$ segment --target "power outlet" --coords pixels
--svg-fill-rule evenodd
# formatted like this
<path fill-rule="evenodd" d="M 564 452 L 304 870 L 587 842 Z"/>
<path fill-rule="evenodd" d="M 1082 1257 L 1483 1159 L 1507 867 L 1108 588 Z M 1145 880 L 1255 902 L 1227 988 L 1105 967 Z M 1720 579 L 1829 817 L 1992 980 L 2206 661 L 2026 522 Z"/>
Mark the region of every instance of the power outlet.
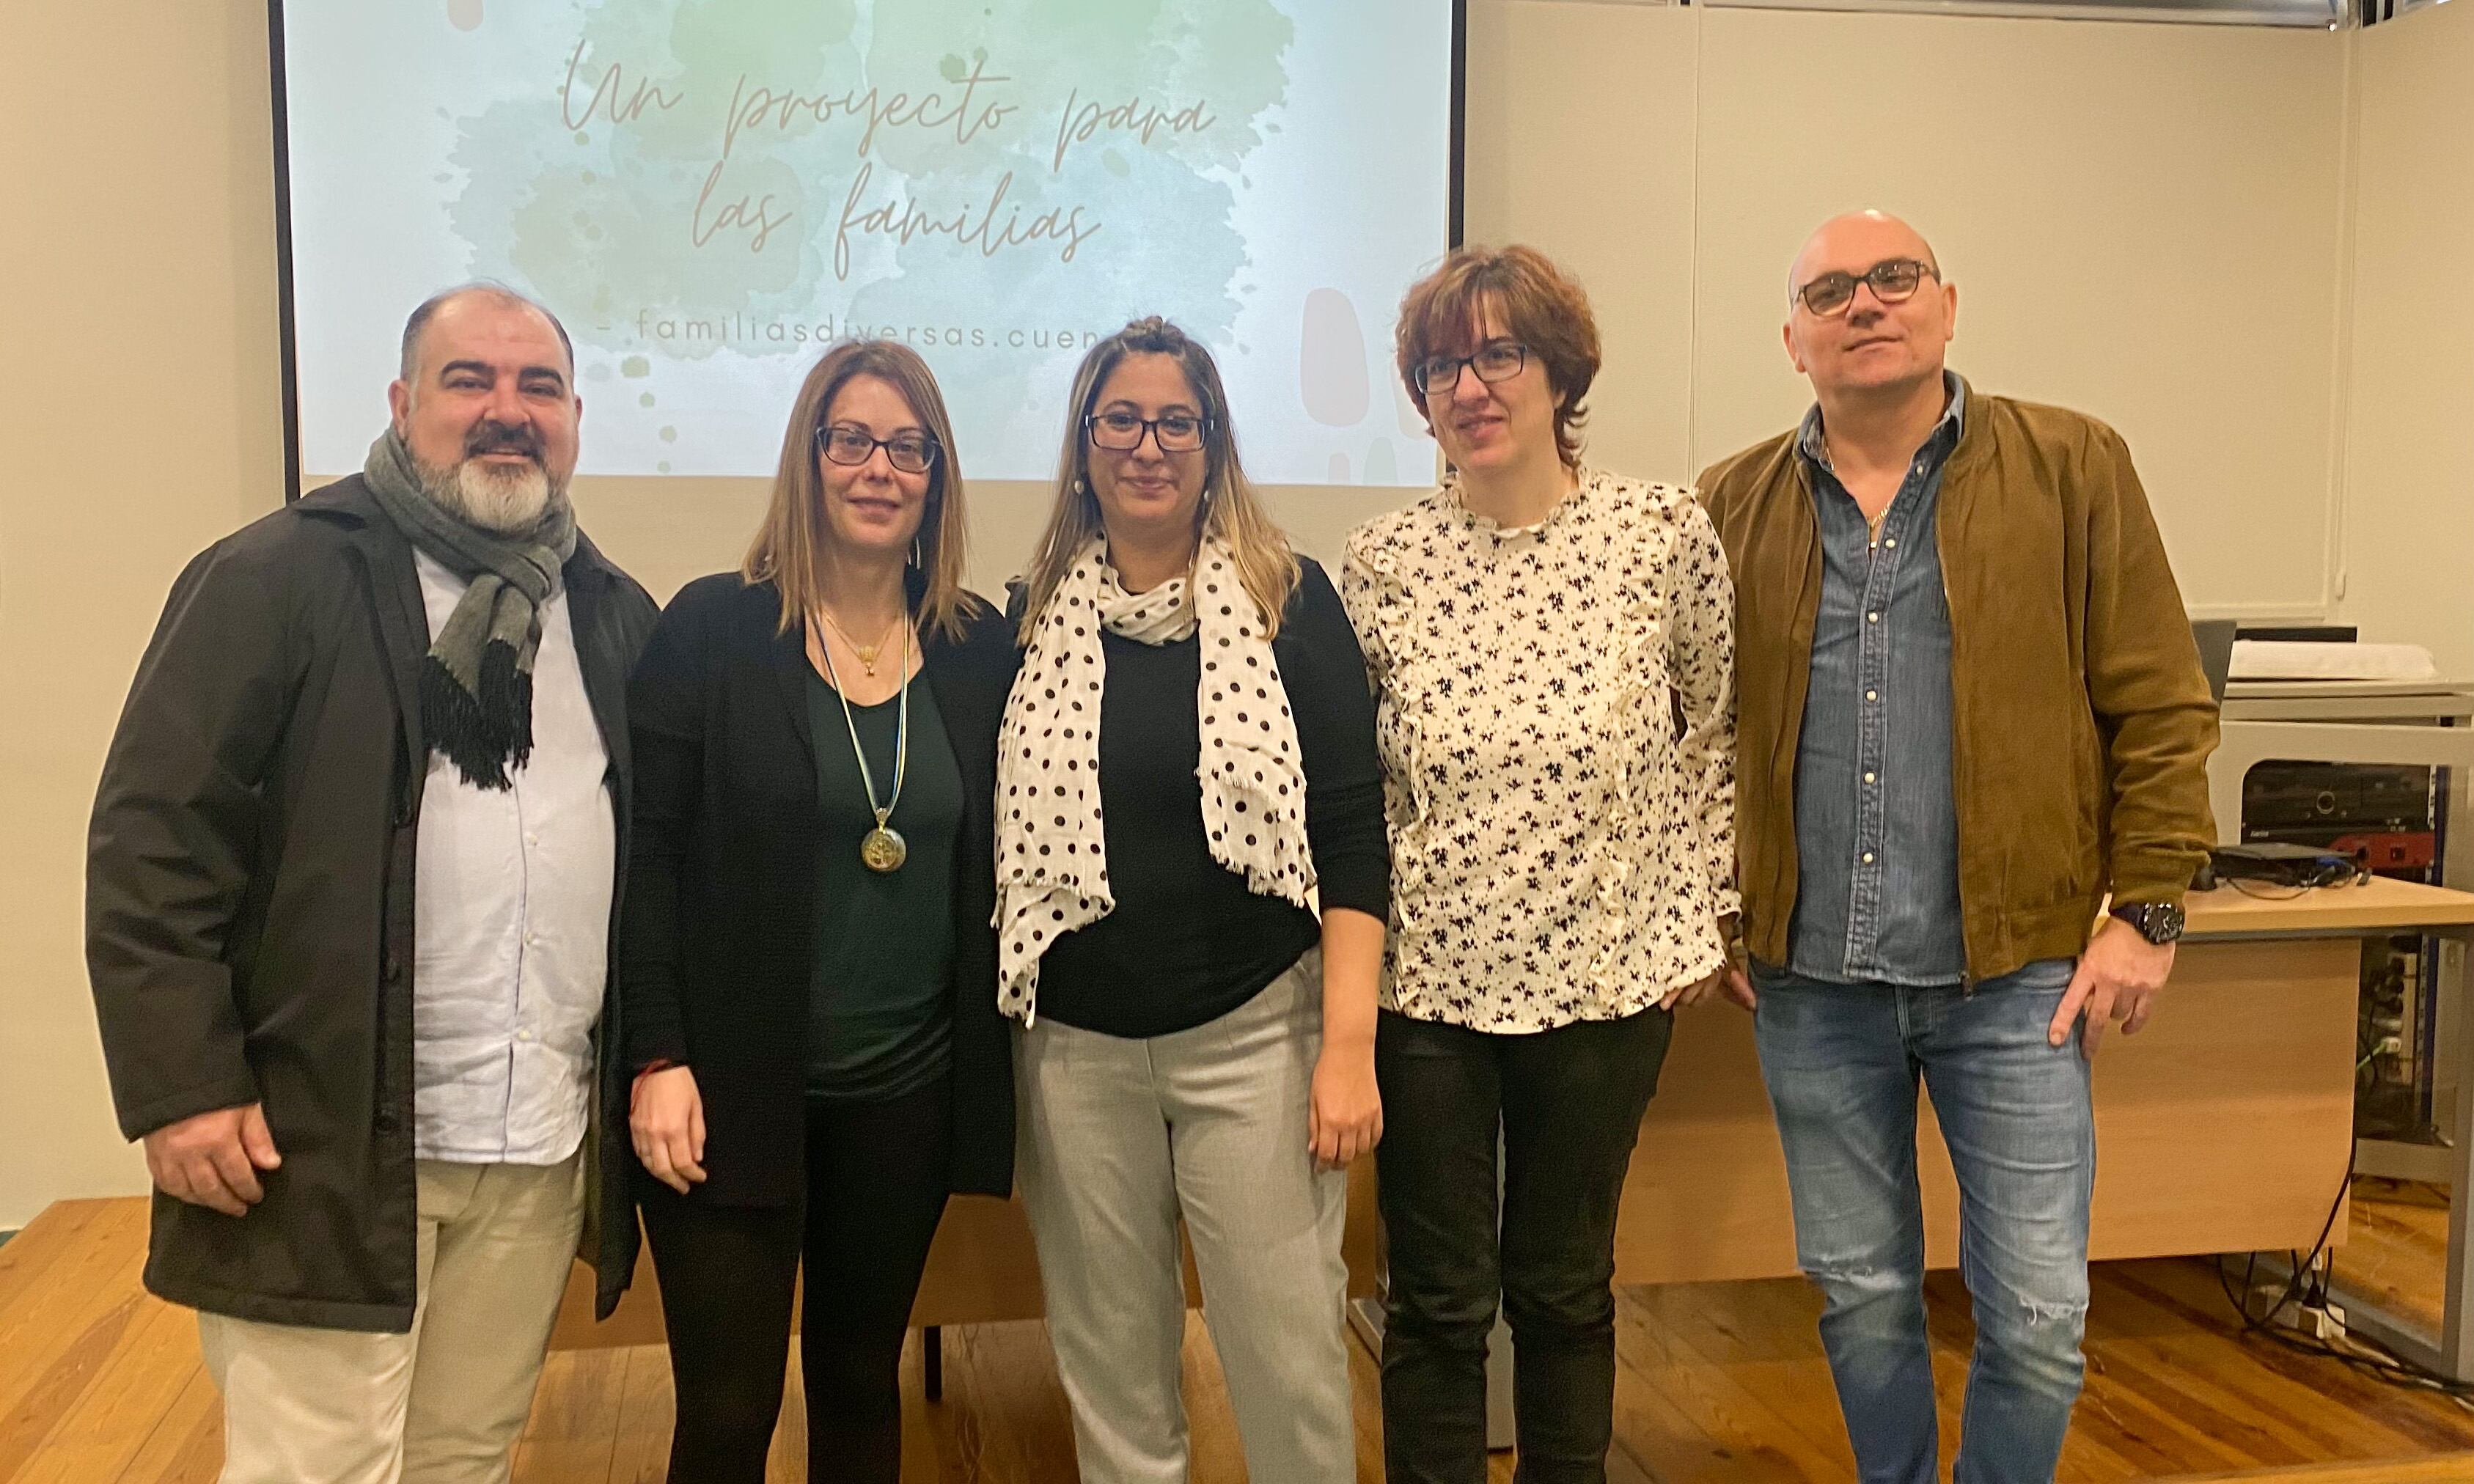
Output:
<path fill-rule="evenodd" d="M 2326 1343 L 2335 1344 L 2343 1341 L 2346 1335 L 2344 1311 L 2341 1306 L 2334 1303 L 2316 1304 L 2304 1303 L 2292 1306 L 2280 1318 L 2288 1326 Z"/>
<path fill-rule="evenodd" d="M 2341 1305 L 2332 1302 L 2297 1302 L 2276 1308 L 2273 1323 L 2331 1344 L 2341 1342 L 2347 1335 L 2344 1310 Z M 2264 1313 L 2285 1297 L 2286 1289 L 2282 1283 L 2262 1282 L 2252 1290 L 2253 1313 Z"/>

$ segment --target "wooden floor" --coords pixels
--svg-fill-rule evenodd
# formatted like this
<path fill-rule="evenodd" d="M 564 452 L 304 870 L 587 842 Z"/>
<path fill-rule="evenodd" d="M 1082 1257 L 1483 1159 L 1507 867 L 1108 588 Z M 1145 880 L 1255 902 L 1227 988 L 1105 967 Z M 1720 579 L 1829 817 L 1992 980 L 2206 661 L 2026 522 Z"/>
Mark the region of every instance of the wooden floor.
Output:
<path fill-rule="evenodd" d="M 2069 1484 L 2185 1476 L 2292 1479 L 2316 1484 L 2473 1483 L 2474 1412 L 2441 1398 L 2381 1386 L 2342 1367 L 2240 1338 L 2208 1266 L 2186 1259 L 2099 1265 L 2088 1333 L 2089 1379 L 2059 1474 Z M 197 1365 L 194 1321 L 138 1291 L 142 1206 L 99 1201 L 58 1206 L 0 1250 L 0 1481 L 207 1481 L 219 1460 L 219 1400 Z M 1853 1473 L 1828 1371 L 1812 1328 L 1818 1300 L 1798 1280 L 1627 1290 L 1619 1299 L 1616 1443 L 1609 1475 L 1616 1481 L 1838 1481 Z M 923 1399 L 917 1339 L 905 1362 L 908 1481 L 1064 1481 L 1073 1479 L 1071 1426 L 1040 1326 L 1015 1323 L 946 1330 L 944 1401 Z M 562 1350 L 550 1357 L 515 1473 L 526 1483 L 659 1480 L 668 1432 L 669 1384 L 665 1352 L 649 1348 Z M 2401 1294 L 2437 1292 L 2433 1230 L 2444 1241 L 2445 1213 L 2415 1198 L 2383 1201 L 2365 1188 L 2341 1273 L 2367 1272 Z M 1232 1484 L 1245 1476 L 1207 1332 L 1195 1321 L 1186 1350 L 1197 1484 Z M 1935 1274 L 1930 1288 L 1946 1449 L 1954 1439 L 1970 1328 L 1964 1293 L 1951 1274 Z M 1380 1418 L 1372 1361 L 1352 1341 L 1361 1481 L 1380 1479 Z M 794 1481 L 804 1444 L 795 1406 L 777 1439 L 772 1478 Z M 1492 1477 L 1509 1480 L 1509 1456 L 1497 1459 Z"/>
<path fill-rule="evenodd" d="M 2474 1479 L 2474 1454 L 2456 1454 L 2443 1458 L 2354 1465 L 2303 1466 L 2288 1469 L 2176 1476 L 2164 1484 L 2466 1484 Z"/>

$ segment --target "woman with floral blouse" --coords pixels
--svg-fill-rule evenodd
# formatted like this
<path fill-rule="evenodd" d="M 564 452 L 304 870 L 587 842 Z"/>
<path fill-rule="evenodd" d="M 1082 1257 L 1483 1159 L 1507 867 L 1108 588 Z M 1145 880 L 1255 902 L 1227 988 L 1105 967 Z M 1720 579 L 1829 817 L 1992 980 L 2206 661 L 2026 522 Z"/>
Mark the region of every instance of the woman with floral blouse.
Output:
<path fill-rule="evenodd" d="M 1523 1480 L 1603 1480 L 1613 1409 L 1613 1238 L 1625 1172 L 1668 1044 L 1672 1010 L 1715 989 L 1734 927 L 1732 586 L 1715 532 L 1689 490 L 1613 474 L 1581 462 L 1583 401 L 1600 363 L 1598 336 L 1583 290 L 1541 254 L 1517 247 L 1458 250 L 1405 297 L 1396 335 L 1397 368 L 1452 467 L 1441 488 L 1350 534 L 1341 588 L 1374 682 L 1395 880 L 1375 1063 L 1389 1131 L 1376 1153 L 1390 1265 L 1382 1376 L 1388 1478 L 1461 1483 L 1485 1476 L 1485 1345 L 1499 1302 L 1514 1332 L 1518 1450 Z"/>

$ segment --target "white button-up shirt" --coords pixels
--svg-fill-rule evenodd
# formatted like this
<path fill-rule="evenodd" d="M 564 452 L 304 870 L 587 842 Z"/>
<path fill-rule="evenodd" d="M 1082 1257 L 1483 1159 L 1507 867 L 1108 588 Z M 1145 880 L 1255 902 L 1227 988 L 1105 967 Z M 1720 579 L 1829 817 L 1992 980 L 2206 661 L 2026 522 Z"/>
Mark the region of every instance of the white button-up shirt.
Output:
<path fill-rule="evenodd" d="M 607 753 L 585 690 L 564 589 L 543 610 L 543 630 L 533 672 L 533 751 L 505 791 L 476 789 L 439 752 L 429 757 L 419 828 L 415 909 L 414 1023 L 416 1157 L 448 1161 L 555 1165 L 576 1152 L 586 1131 L 594 1068 L 594 1032 L 603 1002 L 617 848 Z M 469 585 L 424 553 L 415 554 L 430 633 L 445 625 Z"/>

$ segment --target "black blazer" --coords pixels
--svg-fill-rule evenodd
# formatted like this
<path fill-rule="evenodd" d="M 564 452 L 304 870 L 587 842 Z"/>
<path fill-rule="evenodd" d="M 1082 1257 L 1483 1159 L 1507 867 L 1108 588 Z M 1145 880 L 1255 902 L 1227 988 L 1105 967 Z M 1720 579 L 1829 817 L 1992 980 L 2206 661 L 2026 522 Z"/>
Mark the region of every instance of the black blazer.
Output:
<path fill-rule="evenodd" d="M 816 905 L 815 841 L 821 826 L 802 632 L 780 632 L 777 589 L 724 572 L 690 583 L 662 615 L 635 672 L 628 701 L 637 776 L 619 969 L 629 1070 L 665 1058 L 693 1068 L 707 1119 L 706 1180 L 693 1199 L 727 1204 L 785 1204 L 804 1199 L 805 1067 Z M 1009 1026 L 996 1010 L 993 821 L 997 738 L 1017 658 L 1008 625 L 977 599 L 962 641 L 925 636 L 922 677 L 933 691 L 959 766 L 965 802 L 955 857 L 952 1073 L 955 1122 L 949 1189 L 1005 1197 L 1011 1189 L 1014 1125 Z"/>

